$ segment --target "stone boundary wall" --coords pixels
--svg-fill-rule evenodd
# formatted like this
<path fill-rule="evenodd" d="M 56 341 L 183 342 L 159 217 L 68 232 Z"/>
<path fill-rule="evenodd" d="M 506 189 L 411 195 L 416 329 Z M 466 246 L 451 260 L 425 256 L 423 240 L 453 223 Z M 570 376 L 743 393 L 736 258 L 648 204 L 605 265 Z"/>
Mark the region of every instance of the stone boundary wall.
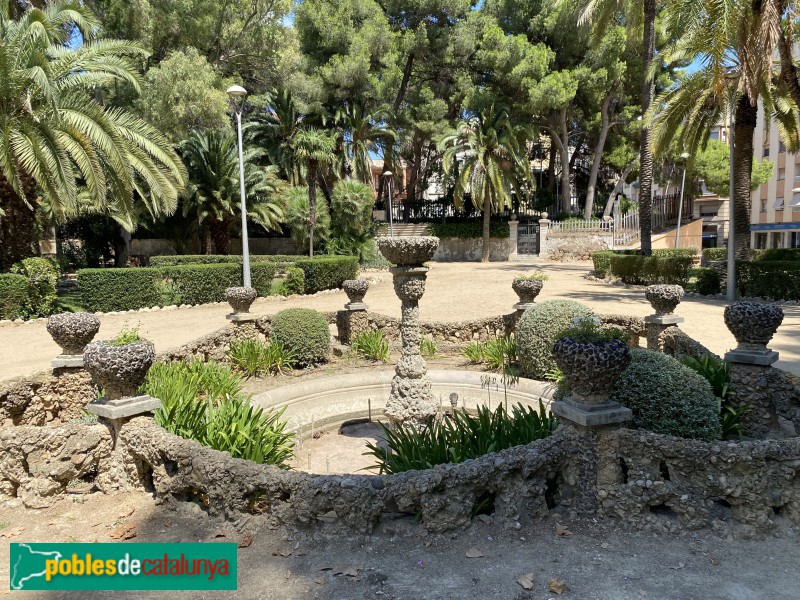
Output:
<path fill-rule="evenodd" d="M 432 259 L 435 262 L 463 262 L 467 261 L 474 262 L 480 261 L 482 250 L 482 238 L 469 238 L 465 239 L 453 238 L 441 238 L 440 243 Z M 491 238 L 489 262 L 504 262 L 509 261 L 509 257 L 515 250 L 515 244 L 508 238 Z"/>
<path fill-rule="evenodd" d="M 92 381 L 91 377 L 85 370 L 64 368 L 42 373 L 29 377 L 11 379 L 0 383 L 0 427 L 31 425 L 57 424 L 80 418 L 86 405 L 98 397 L 98 390 Z"/>
<path fill-rule="evenodd" d="M 488 500 L 494 507 L 495 518 L 509 528 L 544 517 L 557 501 L 557 492 L 553 487 L 569 445 L 570 431 L 562 429 L 549 438 L 458 464 L 440 465 L 425 471 L 411 471 L 395 475 L 314 475 L 241 460 L 165 432 L 147 419 L 138 418 L 121 428 L 120 437 L 128 459 L 143 468 L 157 498 L 172 503 L 200 498 L 210 516 L 232 520 L 258 513 L 254 505 L 258 504 L 266 510 L 265 518 L 270 525 L 313 529 L 327 523 L 330 530 L 370 533 L 382 518 L 418 515 L 429 531 L 436 532 L 460 529 L 469 525 L 477 504 Z"/>
<path fill-rule="evenodd" d="M 698 358 L 710 354 L 716 358 L 720 358 L 704 346 L 699 342 L 693 339 L 678 327 L 667 327 L 659 336 L 658 342 L 664 353 L 679 359 L 683 356 L 689 356 L 694 358 Z"/>
<path fill-rule="evenodd" d="M 677 438 L 639 430 L 621 429 L 616 435 L 615 461 L 608 462 L 617 466 L 616 473 L 607 473 L 598 483 L 599 515 L 619 518 L 640 528 L 668 531 L 706 527 L 724 528 L 727 522 L 733 520 L 752 529 L 767 530 L 779 525 L 800 525 L 800 438 L 735 442 L 720 441 L 711 443 Z"/>

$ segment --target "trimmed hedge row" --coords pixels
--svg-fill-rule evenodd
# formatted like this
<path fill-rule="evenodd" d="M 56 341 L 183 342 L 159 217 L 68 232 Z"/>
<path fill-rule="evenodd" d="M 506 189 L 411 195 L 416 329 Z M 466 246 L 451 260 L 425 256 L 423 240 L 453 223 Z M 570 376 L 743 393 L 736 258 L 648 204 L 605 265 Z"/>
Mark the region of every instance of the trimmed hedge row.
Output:
<path fill-rule="evenodd" d="M 749 253 L 751 261 L 800 261 L 800 248 L 776 248 L 774 249 L 751 249 Z M 707 262 L 716 261 L 723 261 L 727 259 L 727 248 L 707 248 L 703 250 L 703 257 Z"/>
<path fill-rule="evenodd" d="M 209 264 L 228 264 L 237 263 L 241 264 L 242 260 L 242 256 L 230 255 L 168 255 L 164 256 L 156 256 L 150 257 L 150 267 Z M 251 263 L 259 263 L 263 262 L 274 263 L 292 263 L 305 257 L 302 255 L 250 255 Z"/>
<path fill-rule="evenodd" d="M 608 250 L 591 253 L 595 272 L 599 277 L 604 278 L 610 273 L 611 263 L 611 257 L 616 256 L 640 256 L 640 250 Z M 653 249 L 652 257 L 664 258 L 681 257 L 693 257 L 699 255 L 699 248 L 695 246 L 691 246 L 687 248 L 657 249 Z"/>
<path fill-rule="evenodd" d="M 778 300 L 800 300 L 800 262 L 791 260 L 777 261 L 756 260 L 754 261 L 737 261 L 737 280 L 738 288 L 742 296 L 771 298 Z"/>
<path fill-rule="evenodd" d="M 7 273 L 2 273 L 0 276 L 0 319 L 16 319 L 24 316 L 28 292 L 28 278 L 22 275 Z"/>
<path fill-rule="evenodd" d="M 241 285 L 242 279 L 241 265 L 236 264 L 207 264 L 164 267 L 82 269 L 78 271 L 78 280 L 84 305 L 90 311 L 118 311 L 176 304 L 199 304 L 224 301 L 224 290 L 228 287 Z M 252 285 L 261 296 L 269 295 L 277 266 L 269 263 L 256 263 L 251 266 Z"/>
<path fill-rule="evenodd" d="M 299 260 L 295 262 L 294 266 L 301 269 L 304 273 L 306 294 L 311 294 L 328 289 L 340 288 L 345 280 L 358 277 L 359 261 L 357 257 L 347 256 L 328 256 L 318 258 Z"/>
<path fill-rule="evenodd" d="M 460 222 L 451 223 L 427 223 L 430 235 L 438 237 L 442 239 L 448 238 L 463 239 L 482 238 L 483 234 L 483 225 L 481 221 Z M 492 220 L 490 223 L 490 237 L 500 239 L 509 238 L 510 234 L 510 229 L 507 221 L 498 221 Z"/>
<path fill-rule="evenodd" d="M 689 279 L 689 273 L 693 260 L 691 256 L 664 256 L 614 255 L 610 259 L 610 266 L 609 271 L 613 276 L 617 277 L 625 283 L 641 285 L 664 284 L 674 284 L 686 286 Z"/>

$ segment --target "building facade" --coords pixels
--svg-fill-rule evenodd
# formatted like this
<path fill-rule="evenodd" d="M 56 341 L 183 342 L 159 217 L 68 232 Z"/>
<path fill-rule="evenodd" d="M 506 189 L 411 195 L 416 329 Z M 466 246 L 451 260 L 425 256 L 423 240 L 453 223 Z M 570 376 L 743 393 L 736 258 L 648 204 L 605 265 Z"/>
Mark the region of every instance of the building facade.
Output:
<path fill-rule="evenodd" d="M 758 119 L 754 139 L 754 159 L 768 158 L 775 163 L 773 175 L 769 182 L 760 186 L 751 195 L 751 248 L 800 248 L 800 154 L 789 154 L 780 139 L 775 121 L 765 118 L 763 103 L 759 103 Z"/>

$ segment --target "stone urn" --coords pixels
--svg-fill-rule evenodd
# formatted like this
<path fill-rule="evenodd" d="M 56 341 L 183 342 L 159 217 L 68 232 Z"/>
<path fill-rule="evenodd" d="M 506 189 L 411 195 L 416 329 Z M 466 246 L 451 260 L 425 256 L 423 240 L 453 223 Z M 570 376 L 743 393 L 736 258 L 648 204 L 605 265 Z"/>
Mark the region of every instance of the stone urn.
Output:
<path fill-rule="evenodd" d="M 512 288 L 519 298 L 519 304 L 533 304 L 536 298 L 541 291 L 544 283 L 543 280 L 535 280 L 518 278 L 513 280 L 512 284 Z"/>
<path fill-rule="evenodd" d="M 143 382 L 155 358 L 155 352 L 153 344 L 145 339 L 131 343 L 117 346 L 107 341 L 94 342 L 88 345 L 84 354 L 85 367 L 98 387 L 104 390 L 106 399 L 115 400 L 120 398 L 137 396 L 139 388 Z"/>
<path fill-rule="evenodd" d="M 651 285 L 646 288 L 645 295 L 657 315 L 662 316 L 671 315 L 684 296 L 684 289 L 679 285 Z"/>
<path fill-rule="evenodd" d="M 777 305 L 740 301 L 726 307 L 724 313 L 725 323 L 738 342 L 738 350 L 750 350 L 765 351 L 768 344 L 783 321 L 784 314 L 782 309 Z"/>
<path fill-rule="evenodd" d="M 46 328 L 55 342 L 62 348 L 62 356 L 83 356 L 86 345 L 90 343 L 100 328 L 100 321 L 95 315 L 83 312 L 75 313 L 61 313 L 50 316 L 47 321 Z"/>
<path fill-rule="evenodd" d="M 230 287 L 225 289 L 225 298 L 232 308 L 235 314 L 249 313 L 249 309 L 257 297 L 257 291 L 251 287 Z"/>
<path fill-rule="evenodd" d="M 376 245 L 383 256 L 390 262 L 399 266 L 420 266 L 432 259 L 439 245 L 439 238 L 432 236 L 405 236 L 401 237 L 379 237 L 376 241 Z"/>
<path fill-rule="evenodd" d="M 342 285 L 343 289 L 347 295 L 349 302 L 344 306 L 349 309 L 366 309 L 367 305 L 363 301 L 366 294 L 369 288 L 369 281 L 362 279 L 353 279 L 351 280 L 345 280 Z"/>
<path fill-rule="evenodd" d="M 628 366 L 631 360 L 630 350 L 624 341 L 619 339 L 597 342 L 581 342 L 569 337 L 558 339 L 553 348 L 553 353 L 555 361 L 563 373 L 572 391 L 572 401 L 579 404 L 600 405 L 608 403 L 608 398 L 622 373 Z"/>

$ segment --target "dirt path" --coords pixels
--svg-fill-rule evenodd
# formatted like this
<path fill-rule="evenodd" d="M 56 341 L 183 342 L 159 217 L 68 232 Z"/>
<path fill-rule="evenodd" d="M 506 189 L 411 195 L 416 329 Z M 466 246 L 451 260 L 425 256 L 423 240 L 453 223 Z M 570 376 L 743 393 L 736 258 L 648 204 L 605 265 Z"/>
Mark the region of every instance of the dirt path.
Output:
<path fill-rule="evenodd" d="M 567 298 L 583 302 L 599 312 L 644 316 L 653 312 L 640 289 L 619 287 L 586 280 L 582 277 L 592 268 L 590 263 L 567 264 L 531 262 L 527 263 L 432 263 L 426 293 L 420 303 L 422 320 L 454 321 L 473 319 L 510 312 L 517 298 L 509 286 L 514 275 L 536 267 L 546 271 L 550 277 L 539 299 Z M 125 326 L 139 326 L 141 334 L 154 342 L 158 352 L 179 346 L 226 325 L 224 317 L 229 310 L 227 303 L 166 311 L 151 311 L 101 316 L 102 324 L 98 339 L 111 338 Z M 43 320 L 32 323 L 0 327 L 0 380 L 46 370 L 59 350 L 46 331 Z M 719 355 L 736 344 L 722 321 L 725 301 L 691 298 L 682 303 L 677 312 L 686 318 L 683 329 Z M 800 307 L 785 307 L 786 318 L 771 346 L 781 353 L 780 367 L 800 375 Z M 251 311 L 258 314 L 271 314 L 288 307 L 300 306 L 325 311 L 339 310 L 347 300 L 344 292 L 338 292 L 297 299 L 267 298 L 258 300 Z M 373 284 L 365 298 L 372 311 L 399 317 L 400 304 L 394 293 L 390 273 L 372 272 L 367 275 L 381 280 Z"/>
<path fill-rule="evenodd" d="M 374 599 L 397 600 L 547 600 L 551 598 L 582 600 L 795 600 L 798 596 L 798 566 L 800 546 L 793 538 L 733 541 L 705 534 L 657 535 L 619 530 L 612 523 L 573 519 L 563 515 L 514 531 L 503 530 L 487 518 L 462 532 L 435 536 L 407 519 L 384 522 L 372 536 L 329 537 L 283 534 L 265 529 L 255 534 L 250 545 L 239 550 L 238 592 L 113 592 L 113 598 L 168 598 L 172 599 L 239 598 L 270 600 L 339 600 Z M 179 513 L 166 511 L 145 494 L 133 493 L 110 496 L 67 497 L 48 510 L 3 509 L 0 533 L 19 530 L 18 534 L 0 543 L 0 596 L 8 589 L 10 541 L 68 541 L 72 542 L 113 541 L 109 534 L 129 529 L 135 535 L 130 542 L 240 542 L 244 537 L 229 524 L 214 522 L 193 505 Z M 105 599 L 110 592 L 23 593 L 25 598 Z M 557 577 L 567 584 L 562 596 L 548 591 L 548 582 Z M 527 592 L 515 581 L 519 576 L 532 573 L 533 589 Z M 554 535 L 559 522 L 573 534 L 563 538 Z M 484 556 L 467 559 L 466 551 L 475 548 Z M 344 570 L 356 575 L 335 574 Z"/>

